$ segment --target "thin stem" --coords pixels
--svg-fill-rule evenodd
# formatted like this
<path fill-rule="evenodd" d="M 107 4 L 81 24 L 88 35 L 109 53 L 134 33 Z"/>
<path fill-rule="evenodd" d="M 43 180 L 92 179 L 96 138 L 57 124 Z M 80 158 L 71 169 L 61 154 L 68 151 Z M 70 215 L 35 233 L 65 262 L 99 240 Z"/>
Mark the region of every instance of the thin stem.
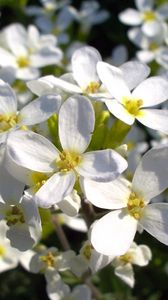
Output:
<path fill-rule="evenodd" d="M 71 248 L 67 238 L 65 234 L 63 229 L 58 220 L 57 215 L 52 215 L 52 221 L 56 231 L 57 235 L 62 246 L 65 251 L 70 250 Z"/>

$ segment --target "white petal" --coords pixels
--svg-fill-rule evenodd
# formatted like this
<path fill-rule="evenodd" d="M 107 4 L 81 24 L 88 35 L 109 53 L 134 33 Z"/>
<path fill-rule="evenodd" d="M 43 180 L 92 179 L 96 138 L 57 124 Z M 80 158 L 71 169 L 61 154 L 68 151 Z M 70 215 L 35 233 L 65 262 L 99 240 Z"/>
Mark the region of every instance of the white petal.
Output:
<path fill-rule="evenodd" d="M 40 68 L 45 66 L 58 64 L 61 60 L 63 56 L 62 51 L 58 48 L 52 46 L 46 47 L 48 46 L 45 46 L 36 53 L 31 55 L 31 63 L 33 67 Z"/>
<path fill-rule="evenodd" d="M 16 60 L 15 56 L 14 56 L 8 51 L 0 47 L 0 58 L 1 56 L 0 66 L 4 67 L 8 67 L 10 66 L 15 68 L 17 67 Z"/>
<path fill-rule="evenodd" d="M 153 7 L 154 1 L 152 0 L 135 0 L 136 7 L 141 11 L 151 10 Z"/>
<path fill-rule="evenodd" d="M 80 153 L 84 152 L 90 142 L 92 131 L 93 133 L 95 119 L 94 115 L 94 111 L 91 102 L 87 98 L 82 96 L 77 95 L 69 98 L 65 101 L 60 110 L 59 115 L 59 135 L 62 146 L 64 150 L 73 151 Z"/>
<path fill-rule="evenodd" d="M 75 176 L 73 172 L 69 172 L 67 173 L 57 173 L 55 174 L 47 180 L 45 184 L 39 189 L 39 191 L 35 194 L 34 199 L 40 207 L 47 208 L 61 201 L 68 195 L 71 193 L 75 183 Z"/>
<path fill-rule="evenodd" d="M 158 195 L 168 187 L 168 183 L 167 179 L 168 175 L 168 159 L 167 161 L 168 153 L 168 146 L 161 146 L 152 149 L 146 153 L 143 157 L 136 170 L 133 179 L 132 186 L 133 190 L 143 197 L 144 199 L 148 201 L 152 198 Z"/>
<path fill-rule="evenodd" d="M 76 169 L 79 173 L 82 176 L 93 180 L 100 181 L 104 182 L 113 180 L 121 174 L 127 167 L 127 163 L 125 159 L 119 154 L 115 151 L 110 149 L 105 149 L 107 150 L 102 150 L 91 152 L 85 153 L 82 158 L 82 161 L 80 165 L 76 167 Z"/>
<path fill-rule="evenodd" d="M 30 66 L 31 67 L 25 68 L 21 68 L 16 70 L 16 78 L 23 80 L 32 80 L 38 78 L 40 75 L 40 73 L 38 69 Z"/>
<path fill-rule="evenodd" d="M 135 119 L 135 117 L 128 113 L 128 112 L 124 107 L 124 106 L 119 103 L 119 102 L 114 99 L 110 100 L 106 100 L 105 103 L 107 106 L 107 107 L 112 114 L 117 118 L 121 120 L 125 123 L 129 125 L 132 125 L 134 123 Z"/>
<path fill-rule="evenodd" d="M 5 28 L 4 32 L 3 32 L 5 39 L 5 41 L 10 50 L 17 56 L 27 54 L 27 50 L 26 48 L 28 47 L 27 42 L 27 33 L 24 27 L 20 24 L 14 23 Z"/>
<path fill-rule="evenodd" d="M 0 114 L 16 114 L 17 108 L 17 101 L 16 96 L 14 92 L 10 86 L 2 80 L 0 80 Z"/>
<path fill-rule="evenodd" d="M 19 122 L 20 124 L 31 125 L 37 124 L 42 122 L 46 120 L 55 113 L 58 112 L 59 109 L 61 104 L 61 97 L 56 95 L 50 94 L 46 95 L 44 95 L 37 99 L 31 102 L 27 105 L 20 111 L 19 118 Z"/>
<path fill-rule="evenodd" d="M 144 125 L 152 129 L 161 131 L 162 132 L 166 134 L 168 134 L 168 110 L 158 109 L 143 109 L 142 108 L 141 113 L 136 119 Z"/>
<path fill-rule="evenodd" d="M 130 92 L 128 87 L 124 79 L 123 72 L 118 68 L 104 62 L 98 62 L 97 65 L 97 71 L 100 78 L 102 82 L 107 89 L 113 97 L 117 99 L 117 100 L 121 100 L 123 96 L 130 96 Z"/>
<path fill-rule="evenodd" d="M 117 276 L 122 280 L 128 285 L 133 288 L 135 282 L 133 269 L 131 264 L 129 263 L 128 263 L 125 265 L 116 267 L 114 272 L 116 276 Z"/>
<path fill-rule="evenodd" d="M 101 208 L 110 209 L 116 209 L 121 208 L 126 206 L 125 200 L 129 198 L 130 190 L 129 185 L 128 181 L 121 177 L 122 178 L 116 178 L 118 179 L 112 181 L 103 183 L 104 182 L 98 182 L 83 178 L 80 181 L 86 197 L 88 201 L 89 201 L 96 206 Z"/>
<path fill-rule="evenodd" d="M 76 286 L 73 290 L 72 294 L 70 296 L 70 299 L 72 295 L 73 298 L 71 299 L 78 300 L 90 300 L 91 298 L 91 291 L 87 285 L 80 285 Z"/>
<path fill-rule="evenodd" d="M 161 103 L 168 99 L 168 83 L 164 78 L 157 76 L 153 77 L 151 77 L 142 82 L 137 88 L 133 91 L 132 96 L 136 98 L 141 99 L 143 100 L 143 104 L 142 107 L 148 107 L 156 105 Z"/>
<path fill-rule="evenodd" d="M 137 10 L 130 8 L 129 8 L 125 10 L 119 14 L 119 20 L 123 23 L 129 25 L 140 25 L 142 23 L 142 19 L 140 14 Z"/>
<path fill-rule="evenodd" d="M 140 218 L 140 223 L 147 232 L 164 244 L 168 245 L 168 217 L 167 219 L 168 211 L 168 204 L 166 203 L 155 203 L 153 204 L 147 205 L 144 210 L 144 213 L 141 219 Z"/>
<path fill-rule="evenodd" d="M 7 238 L 10 240 L 11 246 L 19 250 L 20 251 L 24 251 L 28 250 L 32 248 L 34 244 L 34 240 L 31 238 L 28 226 L 25 224 L 19 224 L 19 223 L 10 227 L 7 233 Z"/>
<path fill-rule="evenodd" d="M 126 213 L 124 209 L 122 210 L 112 211 L 94 223 L 91 232 L 91 242 L 96 250 L 97 251 L 105 255 L 112 255 L 116 256 L 124 254 L 129 248 L 134 238 L 136 232 L 137 226 L 137 220 Z"/>
<path fill-rule="evenodd" d="M 101 56 L 98 51 L 94 48 L 89 46 L 85 46 L 75 51 L 72 57 L 71 64 L 72 62 L 72 69 L 74 77 L 74 78 L 78 84 L 81 88 L 81 89 L 85 90 L 91 82 L 99 82 L 99 80 L 96 69 L 97 62 L 102 60 Z"/>
<path fill-rule="evenodd" d="M 54 163 L 58 156 L 58 151 L 55 147 L 49 140 L 38 134 L 28 131 L 23 131 L 19 130 L 21 131 L 16 131 L 11 133 L 7 143 L 7 151 L 10 158 L 17 164 L 23 167 L 39 172 L 51 172 L 57 167 Z"/>
<path fill-rule="evenodd" d="M 71 217 L 75 217 L 78 213 L 81 206 L 81 200 L 79 196 L 76 191 L 77 190 L 73 190 L 71 194 L 66 196 L 63 200 L 58 203 L 57 206 L 67 215 Z"/>
<path fill-rule="evenodd" d="M 119 68 L 122 70 L 124 79 L 128 86 L 130 90 L 131 90 L 137 86 L 139 84 L 145 79 L 146 79 L 150 72 L 150 68 L 146 65 L 140 62 L 136 61 L 130 61 L 125 63 Z"/>
<path fill-rule="evenodd" d="M 132 263 L 137 265 L 140 266 L 146 266 L 148 264 L 152 257 L 152 253 L 149 247 L 145 245 L 139 245 L 136 249 L 132 256 L 133 258 Z"/>
<path fill-rule="evenodd" d="M 154 21 L 146 22 L 142 25 L 142 31 L 147 37 L 152 38 L 160 34 L 162 34 L 162 30 L 163 30 L 161 22 L 158 20 Z"/>
<path fill-rule="evenodd" d="M 148 63 L 155 59 L 155 53 L 153 51 L 149 50 L 143 50 L 141 51 L 137 51 L 136 56 L 141 62 Z"/>

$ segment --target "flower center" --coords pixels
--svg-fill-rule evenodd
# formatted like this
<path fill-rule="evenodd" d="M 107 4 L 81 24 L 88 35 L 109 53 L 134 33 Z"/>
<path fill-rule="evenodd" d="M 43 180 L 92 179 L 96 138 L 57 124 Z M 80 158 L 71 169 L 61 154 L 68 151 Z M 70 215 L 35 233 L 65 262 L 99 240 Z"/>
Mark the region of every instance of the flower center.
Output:
<path fill-rule="evenodd" d="M 31 175 L 31 181 L 33 184 L 33 188 L 35 193 L 43 186 L 48 179 L 50 177 L 47 174 L 38 172 L 33 172 Z"/>
<path fill-rule="evenodd" d="M 16 62 L 19 68 L 25 68 L 29 66 L 30 65 L 30 61 L 28 57 L 26 56 L 19 56 L 18 58 L 17 56 Z"/>
<path fill-rule="evenodd" d="M 5 247 L 1 245 L 0 246 L 0 257 L 3 257 L 5 255 L 6 251 Z"/>
<path fill-rule="evenodd" d="M 122 102 L 123 100 L 123 104 L 125 108 L 128 112 L 130 114 L 134 116 L 137 116 L 139 114 L 139 110 L 140 108 L 143 104 L 143 100 L 139 99 L 132 99 L 125 97 L 123 97 Z"/>
<path fill-rule="evenodd" d="M 128 253 L 124 253 L 126 254 L 120 256 L 119 258 L 121 262 L 125 264 L 130 263 L 132 262 L 132 258 L 131 254 L 127 252 Z"/>
<path fill-rule="evenodd" d="M 50 251 L 45 255 L 40 256 L 40 260 L 44 263 L 47 268 L 54 267 L 55 261 L 55 257 L 56 255 Z"/>
<path fill-rule="evenodd" d="M 155 20 L 156 18 L 156 14 L 152 11 L 149 10 L 149 11 L 144 12 L 143 15 L 143 20 L 146 22 L 150 22 Z"/>
<path fill-rule="evenodd" d="M 153 51 L 157 50 L 159 46 L 158 45 L 156 42 L 151 42 L 149 46 L 149 50 Z"/>
<path fill-rule="evenodd" d="M 99 86 L 100 88 L 100 83 L 96 82 L 90 82 L 88 86 L 84 89 L 84 93 L 89 94 L 89 93 L 93 93 L 93 94 L 97 92 L 98 92 Z"/>
<path fill-rule="evenodd" d="M 60 159 L 57 161 L 56 162 L 57 168 L 58 166 L 59 171 L 66 172 L 67 172 L 74 169 L 81 161 L 81 156 L 78 154 L 74 152 L 62 151 L 63 152 L 59 154 Z"/>
<path fill-rule="evenodd" d="M 6 215 L 5 220 L 7 221 L 7 225 L 10 226 L 14 225 L 18 223 L 25 223 L 25 221 L 23 213 L 20 208 L 19 208 L 16 206 L 11 206 L 11 209 L 6 212 Z"/>
<path fill-rule="evenodd" d="M 92 251 L 93 249 L 91 244 L 88 244 L 85 246 L 84 247 L 82 250 L 82 255 L 89 261 L 91 257 L 92 253 Z"/>
<path fill-rule="evenodd" d="M 127 205 L 128 213 L 132 216 L 137 220 L 139 220 L 141 218 L 144 206 L 145 206 L 144 200 L 140 198 L 133 192 L 132 192 L 129 197 Z"/>
<path fill-rule="evenodd" d="M 16 126 L 18 119 L 16 115 L 0 115 L 0 133 L 3 132 L 7 131 L 11 128 L 15 126 Z"/>

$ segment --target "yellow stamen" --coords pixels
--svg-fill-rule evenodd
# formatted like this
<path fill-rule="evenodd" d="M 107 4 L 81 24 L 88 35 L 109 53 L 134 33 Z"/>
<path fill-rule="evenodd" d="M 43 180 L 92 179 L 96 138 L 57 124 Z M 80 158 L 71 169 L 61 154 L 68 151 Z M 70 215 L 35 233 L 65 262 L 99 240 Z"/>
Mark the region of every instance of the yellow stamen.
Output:
<path fill-rule="evenodd" d="M 100 88 L 100 83 L 96 82 L 90 82 L 88 86 L 82 91 L 87 94 L 91 93 L 95 93 L 98 92 L 99 86 Z"/>
<path fill-rule="evenodd" d="M 16 125 L 18 120 L 17 116 L 15 114 L 13 115 L 0 115 L 0 133 L 3 132 L 7 131 Z"/>
<path fill-rule="evenodd" d="M 1 245 L 0 246 L 0 257 L 3 257 L 5 255 L 6 251 L 5 247 Z"/>
<path fill-rule="evenodd" d="M 145 206 L 144 200 L 140 198 L 133 192 L 132 192 L 128 200 L 127 205 L 128 213 L 132 216 L 137 220 L 139 220 L 141 218 L 144 206 Z"/>
<path fill-rule="evenodd" d="M 31 174 L 31 178 L 30 179 L 33 185 L 34 192 L 36 193 L 45 183 L 49 177 L 47 174 L 38 172 L 34 172 Z"/>
<path fill-rule="evenodd" d="M 124 264 L 131 263 L 132 262 L 132 258 L 131 254 L 127 253 L 125 254 L 120 256 L 119 258 Z"/>
<path fill-rule="evenodd" d="M 155 20 L 156 19 L 156 15 L 155 12 L 149 10 L 149 11 L 144 12 L 143 15 L 143 20 L 147 22 L 150 22 Z"/>
<path fill-rule="evenodd" d="M 30 59 L 26 56 L 19 56 L 18 58 L 17 56 L 16 62 L 19 68 L 25 68 L 29 66 L 30 64 Z"/>
<path fill-rule="evenodd" d="M 82 253 L 84 257 L 88 260 L 90 260 L 92 253 L 93 248 L 92 245 L 89 244 L 83 247 L 85 248 L 82 249 Z"/>
<path fill-rule="evenodd" d="M 80 155 L 75 152 L 61 151 L 63 152 L 59 154 L 60 159 L 56 161 L 56 164 L 59 170 L 63 172 L 67 172 L 74 169 L 74 168 L 80 164 L 81 160 L 82 159 Z"/>
<path fill-rule="evenodd" d="M 143 100 L 141 99 L 131 99 L 127 97 L 123 97 L 122 102 L 125 108 L 128 112 L 130 114 L 135 117 L 139 115 L 140 113 L 140 108 L 143 104 Z"/>
<path fill-rule="evenodd" d="M 23 213 L 19 207 L 15 206 L 11 206 L 11 209 L 7 211 L 5 219 L 6 219 L 8 227 L 9 226 L 10 226 L 14 225 L 18 223 L 25 223 L 25 221 Z"/>

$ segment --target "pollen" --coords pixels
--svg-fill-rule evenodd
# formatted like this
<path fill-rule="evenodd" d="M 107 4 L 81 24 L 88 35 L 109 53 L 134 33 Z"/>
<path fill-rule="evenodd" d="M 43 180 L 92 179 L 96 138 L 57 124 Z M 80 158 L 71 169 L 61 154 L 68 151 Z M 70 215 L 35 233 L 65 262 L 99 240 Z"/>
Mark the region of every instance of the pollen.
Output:
<path fill-rule="evenodd" d="M 155 12 L 149 10 L 149 11 L 144 12 L 143 15 L 143 20 L 147 22 L 150 22 L 155 20 L 156 19 L 156 15 Z"/>
<path fill-rule="evenodd" d="M 149 50 L 154 51 L 158 49 L 159 47 L 157 43 L 155 42 L 151 42 L 149 46 Z"/>
<path fill-rule="evenodd" d="M 17 115 L 13 114 L 15 115 L 0 115 L 0 133 L 7 131 L 13 127 L 15 127 L 17 123 L 18 120 Z"/>
<path fill-rule="evenodd" d="M 141 99 L 131 99 L 127 97 L 123 97 L 122 102 L 125 108 L 128 112 L 130 114 L 135 117 L 139 115 L 140 111 L 140 108 L 143 104 L 143 100 Z"/>
<path fill-rule="evenodd" d="M 17 57 L 16 61 L 19 68 L 25 68 L 29 66 L 30 64 L 30 59 L 26 56 L 20 56 L 18 57 Z"/>
<path fill-rule="evenodd" d="M 98 92 L 99 86 L 100 88 L 100 83 L 96 82 L 90 82 L 88 86 L 84 89 L 84 93 L 89 94 L 90 93 L 94 94 L 94 93 Z"/>
<path fill-rule="evenodd" d="M 54 267 L 55 263 L 55 259 L 56 255 L 50 251 L 45 255 L 40 256 L 40 260 L 44 263 L 47 268 L 49 268 Z"/>
<path fill-rule="evenodd" d="M 120 256 L 119 258 L 121 262 L 125 264 L 130 263 L 132 263 L 132 257 L 130 253 L 128 252 L 125 254 Z"/>
<path fill-rule="evenodd" d="M 144 206 L 145 206 L 144 200 L 140 198 L 133 192 L 132 192 L 128 200 L 127 205 L 128 213 L 132 216 L 137 220 L 139 220 L 141 218 Z"/>
<path fill-rule="evenodd" d="M 59 170 L 59 171 L 66 172 L 67 172 L 74 169 L 80 164 L 81 160 L 81 156 L 78 154 L 74 152 L 62 151 L 63 152 L 59 154 L 60 159 L 56 161 L 56 164 Z"/>

